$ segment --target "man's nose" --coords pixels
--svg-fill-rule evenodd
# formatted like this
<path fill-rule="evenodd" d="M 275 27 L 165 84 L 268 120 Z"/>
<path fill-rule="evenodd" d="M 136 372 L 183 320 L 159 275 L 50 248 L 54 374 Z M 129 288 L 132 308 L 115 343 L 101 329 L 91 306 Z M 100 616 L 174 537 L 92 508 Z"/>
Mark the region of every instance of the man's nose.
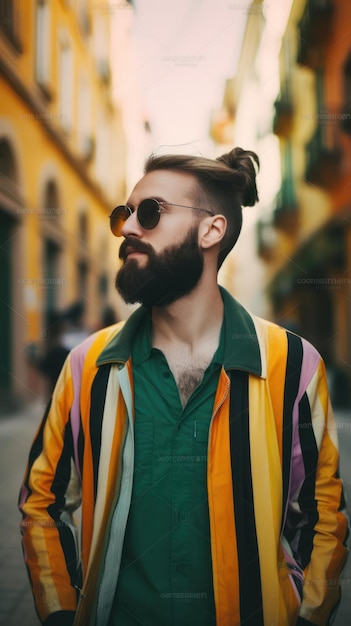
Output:
<path fill-rule="evenodd" d="M 135 209 L 131 214 L 124 223 L 121 229 L 121 235 L 125 237 L 130 236 L 141 237 L 143 230 L 140 225 L 137 219 L 137 212 Z"/>

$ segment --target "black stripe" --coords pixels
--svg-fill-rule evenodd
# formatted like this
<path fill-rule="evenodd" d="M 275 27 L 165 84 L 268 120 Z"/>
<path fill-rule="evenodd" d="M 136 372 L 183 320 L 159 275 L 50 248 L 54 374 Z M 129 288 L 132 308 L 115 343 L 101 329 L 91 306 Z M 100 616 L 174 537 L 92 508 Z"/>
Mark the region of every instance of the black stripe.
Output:
<path fill-rule="evenodd" d="M 250 452 L 249 429 L 248 380 L 248 373 L 240 371 L 231 371 L 230 410 L 230 439 L 231 463 L 233 482 L 233 492 L 238 556 L 240 591 L 240 621 L 247 626 L 263 626 L 262 595 L 260 569 L 253 498 Z"/>
<path fill-rule="evenodd" d="M 57 528 L 68 571 L 73 585 L 76 581 L 77 569 L 77 557 L 75 540 L 71 530 L 61 519 L 61 512 L 65 507 L 65 495 L 71 476 L 71 465 L 73 457 L 73 439 L 72 435 L 71 422 L 69 420 L 65 427 L 62 452 L 56 467 L 55 477 L 52 482 L 51 490 L 55 497 L 55 503 L 48 506 L 48 512 L 53 520 Z"/>
<path fill-rule="evenodd" d="M 315 497 L 315 491 L 316 473 L 318 462 L 318 449 L 313 430 L 312 425 L 311 413 L 309 401 L 306 392 L 302 398 L 299 405 L 299 422 L 300 442 L 304 464 L 305 472 L 305 478 L 299 495 L 298 502 L 301 510 L 307 517 L 307 524 L 302 528 L 298 548 L 302 567 L 304 568 L 308 565 L 313 547 L 313 541 L 315 533 L 314 527 L 318 521 L 318 517 L 317 503 Z"/>
<path fill-rule="evenodd" d="M 28 465 L 25 477 L 23 483 L 27 490 L 28 494 L 26 500 L 32 495 L 32 491 L 29 485 L 29 478 L 32 467 L 36 460 L 40 455 L 43 449 L 43 435 L 44 429 L 48 416 L 51 406 L 51 399 L 48 404 L 41 422 L 40 427 L 31 447 L 28 458 Z M 22 489 L 19 495 L 18 503 L 20 503 L 22 496 Z"/>
<path fill-rule="evenodd" d="M 101 445 L 102 422 L 105 404 L 107 385 L 111 367 L 111 364 L 99 367 L 91 388 L 90 428 L 90 432 L 92 452 L 93 462 L 94 492 L 94 501 L 96 501 L 97 491 L 97 485 L 99 464 Z"/>
<path fill-rule="evenodd" d="M 287 332 L 288 348 L 284 395 L 283 421 L 282 442 L 283 476 L 283 501 L 282 520 L 284 523 L 284 515 L 286 507 L 289 490 L 291 465 L 292 439 L 293 431 L 293 408 L 298 394 L 303 354 L 302 342 L 300 337 Z"/>
<path fill-rule="evenodd" d="M 81 473 L 81 476 L 83 473 L 83 465 L 84 451 L 85 443 L 84 430 L 83 432 L 81 413 L 80 414 L 80 425 L 79 429 L 77 445 L 78 457 L 78 461 Z"/>

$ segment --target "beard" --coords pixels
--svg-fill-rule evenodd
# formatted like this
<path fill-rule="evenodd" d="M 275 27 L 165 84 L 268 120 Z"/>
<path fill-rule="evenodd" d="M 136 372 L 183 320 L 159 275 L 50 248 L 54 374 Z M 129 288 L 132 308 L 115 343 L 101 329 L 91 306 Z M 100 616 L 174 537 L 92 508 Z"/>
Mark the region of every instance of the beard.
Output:
<path fill-rule="evenodd" d="M 198 228 L 193 228 L 183 242 L 170 246 L 158 254 L 154 250 L 150 244 L 145 243 L 134 237 L 126 238 L 120 247 L 119 258 L 125 262 L 116 275 L 115 285 L 117 290 L 127 304 L 140 303 L 149 308 L 156 306 L 167 306 L 181 297 L 190 293 L 199 281 L 203 271 L 204 259 L 198 244 Z M 130 246 L 133 250 L 147 254 L 148 258 L 144 267 L 139 267 L 137 259 L 127 259 L 126 251 Z"/>

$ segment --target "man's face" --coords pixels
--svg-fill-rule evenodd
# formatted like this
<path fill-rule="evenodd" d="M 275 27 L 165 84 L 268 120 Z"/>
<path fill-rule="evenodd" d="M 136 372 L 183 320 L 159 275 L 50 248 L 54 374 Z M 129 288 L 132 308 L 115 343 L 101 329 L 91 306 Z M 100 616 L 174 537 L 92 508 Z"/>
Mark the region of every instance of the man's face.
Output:
<path fill-rule="evenodd" d="M 148 307 L 165 306 L 190 293 L 198 282 L 202 274 L 204 261 L 202 252 L 198 243 L 198 225 L 193 210 L 176 206 L 165 206 L 157 226 L 152 230 L 144 230 L 139 224 L 136 217 L 136 210 L 123 225 L 122 233 L 125 238 L 120 248 L 120 256 L 123 264 L 116 277 L 116 288 L 125 301 L 130 304 L 139 302 Z M 187 174 L 160 170 L 148 173 L 135 187 L 127 203 L 135 210 L 143 199 L 154 198 L 180 204 L 192 205 L 193 201 L 194 178 Z"/>

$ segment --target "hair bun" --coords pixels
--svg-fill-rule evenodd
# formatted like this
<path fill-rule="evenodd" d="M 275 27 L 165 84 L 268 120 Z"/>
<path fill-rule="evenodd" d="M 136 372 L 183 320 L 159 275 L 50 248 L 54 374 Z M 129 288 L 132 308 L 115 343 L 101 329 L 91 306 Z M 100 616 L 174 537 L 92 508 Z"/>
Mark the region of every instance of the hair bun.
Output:
<path fill-rule="evenodd" d="M 242 195 L 242 206 L 253 206 L 258 200 L 258 193 L 256 183 L 256 178 L 259 168 L 259 159 L 256 153 L 251 151 L 247 151 L 239 147 L 237 147 L 227 153 L 215 159 L 222 163 L 237 173 L 237 183 Z M 257 165 L 257 171 L 254 164 L 254 163 Z"/>

